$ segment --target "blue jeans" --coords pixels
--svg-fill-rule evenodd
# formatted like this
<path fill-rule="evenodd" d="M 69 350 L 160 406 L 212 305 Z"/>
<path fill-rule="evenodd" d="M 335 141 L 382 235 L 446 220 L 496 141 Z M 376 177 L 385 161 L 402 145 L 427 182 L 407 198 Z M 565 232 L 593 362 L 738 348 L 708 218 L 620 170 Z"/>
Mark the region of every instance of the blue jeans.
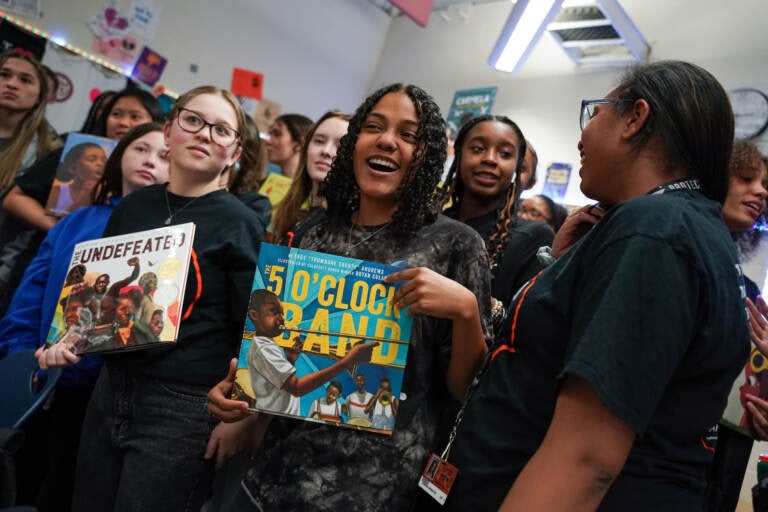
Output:
<path fill-rule="evenodd" d="M 102 369 L 86 413 L 78 458 L 73 505 L 73 512 L 108 511 L 199 511 L 208 494 L 213 475 L 213 462 L 202 459 L 206 444 L 215 423 L 207 408 L 207 388 L 129 373 L 106 363 Z"/>

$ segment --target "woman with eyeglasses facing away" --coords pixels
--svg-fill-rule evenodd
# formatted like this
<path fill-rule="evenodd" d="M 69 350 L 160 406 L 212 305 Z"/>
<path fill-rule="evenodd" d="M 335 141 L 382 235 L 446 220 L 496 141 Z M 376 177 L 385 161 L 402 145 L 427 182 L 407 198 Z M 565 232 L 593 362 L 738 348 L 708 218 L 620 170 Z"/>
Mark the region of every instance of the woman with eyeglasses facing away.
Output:
<path fill-rule="evenodd" d="M 214 425 L 206 407 L 206 393 L 226 371 L 229 360 L 238 353 L 248 297 L 254 273 L 260 239 L 255 227 L 258 222 L 256 214 L 220 185 L 221 177 L 239 156 L 241 135 L 245 126 L 245 115 L 232 93 L 209 85 L 185 93 L 175 104 L 163 129 L 168 149 L 170 181 L 167 186 L 153 186 L 136 192 L 118 205 L 104 230 L 105 237 L 194 221 L 196 228 L 185 296 L 179 310 L 181 321 L 177 343 L 172 346 L 107 356 L 86 414 L 77 470 L 73 508 L 77 510 L 199 510 L 208 493 L 214 464 L 202 456 Z M 80 359 L 58 344 L 38 353 L 42 367 L 72 364 Z"/>
<path fill-rule="evenodd" d="M 702 443 L 702 437 L 721 415 L 731 384 L 747 358 L 749 338 L 739 259 L 720 212 L 728 187 L 728 165 L 733 139 L 733 116 L 726 92 L 710 72 L 686 62 L 664 61 L 633 69 L 604 98 L 581 103 L 581 191 L 610 209 L 600 219 L 598 210 L 587 206 L 572 215 L 555 238 L 552 253 L 559 259 L 522 290 L 513 307 L 511 336 L 497 341 L 477 385 L 470 390 L 449 459 L 458 469 L 458 477 L 448 499 L 448 510 L 700 511 L 705 467 L 713 455 Z M 577 242 L 581 225 L 594 226 Z"/>
<path fill-rule="evenodd" d="M 418 496 L 417 480 L 437 440 L 440 422 L 452 397 L 459 400 L 485 353 L 489 332 L 489 303 L 488 260 L 481 238 L 467 226 L 438 214 L 441 201 L 437 188 L 446 154 L 445 124 L 437 105 L 427 93 L 413 85 L 395 84 L 377 90 L 359 106 L 342 141 L 326 182 L 327 216 L 302 238 L 301 248 L 381 262 L 407 261 L 407 268 L 385 277 L 385 283 L 402 282 L 392 300 L 415 317 L 401 394 L 398 398 L 396 426 L 391 437 L 280 418 L 273 421 L 263 442 L 253 433 L 248 445 L 261 444 L 262 449 L 245 478 L 234 510 L 345 510 L 396 511 L 412 509 Z M 225 398 L 234 380 L 234 360 L 228 377 L 209 392 L 210 408 L 215 415 L 246 427 L 270 419 L 270 415 L 247 416 L 246 403 Z"/>

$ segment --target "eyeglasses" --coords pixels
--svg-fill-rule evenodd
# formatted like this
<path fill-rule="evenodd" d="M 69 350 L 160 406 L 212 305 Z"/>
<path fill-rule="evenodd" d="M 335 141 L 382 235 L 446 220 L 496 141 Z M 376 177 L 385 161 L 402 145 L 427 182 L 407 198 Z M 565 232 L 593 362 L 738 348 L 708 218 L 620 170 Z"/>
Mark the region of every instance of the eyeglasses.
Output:
<path fill-rule="evenodd" d="M 240 133 L 232 128 L 222 124 L 216 124 L 207 122 L 197 113 L 191 110 L 184 108 L 179 108 L 179 114 L 177 117 L 177 122 L 180 128 L 189 133 L 197 133 L 207 126 L 209 127 L 211 140 L 220 146 L 227 147 L 235 143 L 240 137 Z"/>
<path fill-rule="evenodd" d="M 549 222 L 551 219 L 544 215 L 544 213 L 534 208 L 528 208 L 522 205 L 518 209 L 517 215 L 520 217 L 526 218 L 530 220 L 543 220 Z"/>
<path fill-rule="evenodd" d="M 580 114 L 580 127 L 582 131 L 593 118 L 596 114 L 595 108 L 597 105 L 608 104 L 612 104 L 617 105 L 623 103 L 633 102 L 635 100 L 625 99 L 618 99 L 612 98 L 609 99 L 582 100 Z"/>

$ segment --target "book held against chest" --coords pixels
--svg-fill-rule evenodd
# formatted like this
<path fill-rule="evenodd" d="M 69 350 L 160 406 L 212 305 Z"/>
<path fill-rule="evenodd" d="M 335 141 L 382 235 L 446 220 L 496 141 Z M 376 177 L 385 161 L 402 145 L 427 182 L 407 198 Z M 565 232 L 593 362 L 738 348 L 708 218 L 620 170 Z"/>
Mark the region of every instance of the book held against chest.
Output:
<path fill-rule="evenodd" d="M 68 343 L 72 351 L 78 355 L 141 349 L 175 342 L 177 338 L 186 283 L 190 263 L 195 225 L 189 223 L 83 242 L 75 246 L 65 281 L 47 338 L 47 344 Z"/>
<path fill-rule="evenodd" d="M 251 293 L 232 398 L 246 401 L 253 410 L 391 435 L 396 423 L 399 401 L 406 398 L 401 391 L 413 319 L 392 302 L 399 283 L 384 283 L 382 278 L 401 269 L 394 266 L 289 247 L 262 244 Z"/>

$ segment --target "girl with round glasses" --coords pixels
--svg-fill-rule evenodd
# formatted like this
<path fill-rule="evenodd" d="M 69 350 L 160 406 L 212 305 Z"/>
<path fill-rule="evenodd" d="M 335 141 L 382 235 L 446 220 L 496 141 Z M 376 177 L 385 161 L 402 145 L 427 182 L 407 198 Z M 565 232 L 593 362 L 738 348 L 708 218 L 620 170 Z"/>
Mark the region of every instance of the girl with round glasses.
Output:
<path fill-rule="evenodd" d="M 632 69 L 603 101 L 596 103 L 579 141 L 581 190 L 608 210 L 598 222 L 587 206 L 569 218 L 554 240 L 553 255 L 559 258 L 519 293 L 513 306 L 511 335 L 498 341 L 466 400 L 449 459 L 459 471 L 446 505 L 449 510 L 599 510 L 603 511 L 700 510 L 705 468 L 712 455 L 701 438 L 721 416 L 732 382 L 747 358 L 749 337 L 739 260 L 720 211 L 727 192 L 729 158 L 733 141 L 733 116 L 726 91 L 708 71 L 686 62 L 664 61 Z M 593 227 L 576 242 L 580 224 Z"/>
<path fill-rule="evenodd" d="M 212 460 L 202 457 L 215 425 L 206 407 L 206 392 L 222 377 L 230 359 L 237 354 L 260 240 L 255 227 L 258 221 L 254 213 L 220 185 L 221 177 L 240 155 L 239 133 L 244 132 L 245 116 L 236 98 L 230 92 L 211 86 L 199 87 L 181 96 L 170 113 L 163 131 L 168 151 L 170 181 L 167 186 L 152 186 L 135 193 L 117 206 L 105 229 L 104 237 L 191 222 L 196 226 L 184 300 L 179 308 L 181 320 L 177 342 L 167 347 L 114 355 L 106 359 L 86 415 L 76 478 L 74 508 L 78 510 L 199 510 L 208 493 L 213 469 Z M 72 364 L 79 358 L 56 344 L 40 354 L 41 366 Z"/>

